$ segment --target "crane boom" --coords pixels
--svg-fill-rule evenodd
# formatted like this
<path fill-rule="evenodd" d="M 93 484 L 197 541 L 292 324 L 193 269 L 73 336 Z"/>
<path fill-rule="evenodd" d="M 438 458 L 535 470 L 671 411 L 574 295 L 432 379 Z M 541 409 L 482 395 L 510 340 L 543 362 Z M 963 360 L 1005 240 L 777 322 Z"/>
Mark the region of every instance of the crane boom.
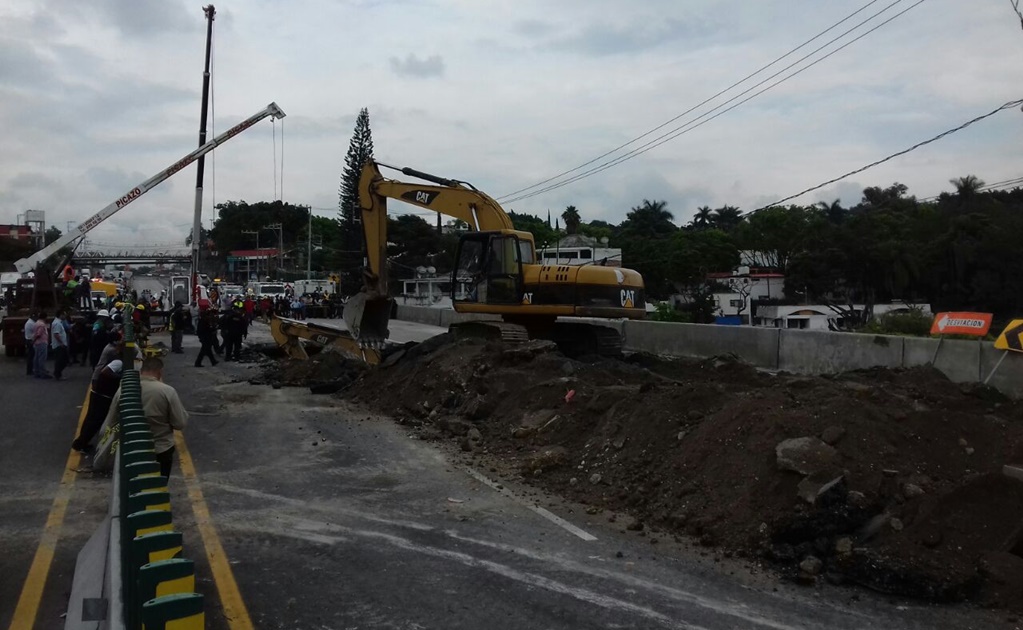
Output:
<path fill-rule="evenodd" d="M 285 113 L 275 103 L 271 103 L 262 110 L 194 150 L 167 168 L 138 185 L 105 207 L 81 224 L 35 254 L 15 262 L 15 267 L 19 273 L 26 274 L 55 253 L 75 240 L 83 236 L 104 221 L 139 197 L 180 171 L 199 158 L 213 150 L 223 143 L 268 117 L 277 119 L 285 117 Z"/>

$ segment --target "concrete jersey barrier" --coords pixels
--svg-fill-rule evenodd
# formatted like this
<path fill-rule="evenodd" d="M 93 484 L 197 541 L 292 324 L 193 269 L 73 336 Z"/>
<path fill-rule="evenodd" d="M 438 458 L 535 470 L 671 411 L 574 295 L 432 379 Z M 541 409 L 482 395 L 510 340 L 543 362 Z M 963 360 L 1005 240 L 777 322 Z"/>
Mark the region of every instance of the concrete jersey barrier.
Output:
<path fill-rule="evenodd" d="M 702 358 L 731 353 L 755 367 L 804 374 L 831 374 L 874 367 L 907 368 L 931 364 L 957 383 L 984 382 L 1004 354 L 988 341 L 944 340 L 936 357 L 939 339 L 820 331 L 789 330 L 777 328 L 658 322 L 645 320 L 606 320 L 586 318 L 570 318 L 615 328 L 624 336 L 624 349 L 677 357 Z M 461 314 L 452 310 L 398 305 L 397 319 L 442 327 L 455 323 L 497 317 Z M 1005 359 L 988 384 L 1014 399 L 1023 397 L 1023 355 L 1014 353 Z"/>

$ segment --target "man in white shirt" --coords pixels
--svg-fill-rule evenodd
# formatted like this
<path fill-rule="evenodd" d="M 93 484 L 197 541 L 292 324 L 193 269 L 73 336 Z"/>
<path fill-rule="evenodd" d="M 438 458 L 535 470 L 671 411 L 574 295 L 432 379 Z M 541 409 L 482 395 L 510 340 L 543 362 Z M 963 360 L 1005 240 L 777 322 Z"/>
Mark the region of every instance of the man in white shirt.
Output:
<path fill-rule="evenodd" d="M 51 329 L 51 352 L 54 358 L 54 380 L 64 380 L 63 372 L 69 361 L 69 338 L 65 321 L 66 314 L 63 310 L 59 310 L 53 323 Z"/>
<path fill-rule="evenodd" d="M 27 374 L 30 377 L 34 375 L 34 353 L 33 344 L 34 330 L 36 323 L 36 313 L 32 311 L 29 315 L 24 327 L 25 347 L 26 354 Z"/>

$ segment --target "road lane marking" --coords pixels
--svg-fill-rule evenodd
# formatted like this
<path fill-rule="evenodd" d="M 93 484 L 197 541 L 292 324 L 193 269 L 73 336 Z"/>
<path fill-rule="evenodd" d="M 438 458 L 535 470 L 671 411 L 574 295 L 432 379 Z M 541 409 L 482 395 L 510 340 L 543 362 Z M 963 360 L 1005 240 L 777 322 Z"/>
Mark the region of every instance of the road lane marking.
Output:
<path fill-rule="evenodd" d="M 585 541 L 596 541 L 596 537 L 546 509 L 540 506 L 523 501 L 508 490 L 488 478 L 471 467 L 465 469 L 470 476 L 500 493 L 512 499 L 546 519 L 561 527 Z"/>
<path fill-rule="evenodd" d="M 279 520 L 288 522 L 292 527 L 263 528 L 251 521 L 241 527 L 254 531 L 308 540 L 310 532 L 316 534 L 327 544 L 348 542 L 344 535 L 384 541 L 397 548 L 458 563 L 466 567 L 483 570 L 532 587 L 543 589 L 606 609 L 644 617 L 665 627 L 683 630 L 708 630 L 706 627 L 675 618 L 646 606 L 587 588 L 576 586 L 539 574 L 517 569 L 506 564 L 482 558 L 466 553 L 418 543 L 403 537 L 375 530 L 364 530 L 287 515 L 282 515 Z"/>
<path fill-rule="evenodd" d="M 208 506 L 205 501 L 193 461 L 181 432 L 174 432 L 181 468 L 195 520 L 198 528 L 228 626 L 232 630 L 255 630 L 242 598 L 227 557 L 213 523 Z"/>
<path fill-rule="evenodd" d="M 80 463 L 80 453 L 70 450 L 62 477 L 44 527 L 43 533 L 18 600 L 9 630 L 31 630 L 34 626 L 52 562 L 77 474 L 76 470 Z M 78 435 L 88 411 L 88 388 L 85 400 L 82 404 L 75 435 Z"/>

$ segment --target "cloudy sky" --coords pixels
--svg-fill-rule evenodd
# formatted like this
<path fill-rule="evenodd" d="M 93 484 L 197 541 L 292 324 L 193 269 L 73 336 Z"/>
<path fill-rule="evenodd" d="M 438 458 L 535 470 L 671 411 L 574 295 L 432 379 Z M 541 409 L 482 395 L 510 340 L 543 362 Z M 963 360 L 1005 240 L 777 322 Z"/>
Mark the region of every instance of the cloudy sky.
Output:
<path fill-rule="evenodd" d="M 505 203 L 505 208 L 542 215 L 574 203 L 585 219 L 620 220 L 645 198 L 665 200 L 681 225 L 702 205 L 732 204 L 749 211 L 922 141 L 1023 95 L 1023 30 L 1009 0 L 631 0 L 249 0 L 218 3 L 214 32 L 214 132 L 221 132 L 275 100 L 288 115 L 282 124 L 265 121 L 216 150 L 215 168 L 208 158 L 204 218 L 209 226 L 214 201 L 274 199 L 275 130 L 278 195 L 328 216 L 336 213 L 338 180 L 358 109 L 368 106 L 377 159 L 467 181 L 499 199 L 596 158 L 689 110 L 867 5 L 861 13 L 768 70 L 621 151 L 572 173 L 579 174 L 692 121 L 739 94 L 865 20 L 867 24 L 725 107 L 747 97 L 906 9 L 910 10 L 829 58 L 712 120 L 614 167 L 542 194 Z M 201 2 L 171 0 L 8 0 L 0 6 L 0 222 L 12 222 L 26 209 L 45 209 L 50 224 L 78 223 L 194 148 L 197 138 L 205 28 Z M 797 200 L 857 202 L 863 187 L 903 182 L 920 198 L 949 189 L 948 179 L 971 173 L 992 183 L 1022 176 L 1023 114 L 1015 107 L 940 142 Z M 94 230 L 93 241 L 126 244 L 183 242 L 192 222 L 195 167 L 189 167 Z"/>

